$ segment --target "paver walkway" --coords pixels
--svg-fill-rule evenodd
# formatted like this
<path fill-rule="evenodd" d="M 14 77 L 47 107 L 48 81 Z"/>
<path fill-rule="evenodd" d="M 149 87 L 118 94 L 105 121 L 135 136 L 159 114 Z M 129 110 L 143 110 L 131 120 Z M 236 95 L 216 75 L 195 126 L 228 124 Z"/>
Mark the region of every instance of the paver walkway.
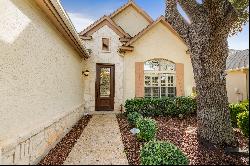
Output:
<path fill-rule="evenodd" d="M 110 114 L 108 115 L 93 115 L 93 116 L 80 137 L 64 163 L 66 165 L 128 165 L 128 163 L 124 149 L 118 124 L 115 114 Z"/>

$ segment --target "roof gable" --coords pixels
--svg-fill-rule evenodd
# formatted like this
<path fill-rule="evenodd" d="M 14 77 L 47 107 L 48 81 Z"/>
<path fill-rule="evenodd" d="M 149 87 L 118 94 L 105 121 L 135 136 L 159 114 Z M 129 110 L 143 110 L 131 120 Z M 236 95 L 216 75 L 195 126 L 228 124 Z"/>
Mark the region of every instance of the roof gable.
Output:
<path fill-rule="evenodd" d="M 80 32 L 80 35 L 83 36 L 90 36 L 94 33 L 101 28 L 106 25 L 110 28 L 118 35 L 121 37 L 130 37 L 130 35 L 125 32 L 122 28 L 116 25 L 116 23 L 111 20 L 108 16 L 104 15 L 104 16 L 89 26 L 84 30 Z"/>
<path fill-rule="evenodd" d="M 129 46 L 139 39 L 145 34 L 149 31 L 155 26 L 159 23 L 161 23 L 169 29 L 174 35 L 178 37 L 180 41 L 181 41 L 186 45 L 185 41 L 181 38 L 179 34 L 174 30 L 170 24 L 166 21 L 164 16 L 159 17 L 155 22 L 154 22 L 147 27 L 135 36 L 129 41 L 125 44 L 125 46 Z"/>
<path fill-rule="evenodd" d="M 111 14 L 108 16 L 112 19 L 126 9 L 131 6 L 132 7 L 142 16 L 150 23 L 154 22 L 153 21 L 153 19 L 143 10 L 133 1 L 130 1 L 124 5 L 123 6 L 119 8 Z"/>

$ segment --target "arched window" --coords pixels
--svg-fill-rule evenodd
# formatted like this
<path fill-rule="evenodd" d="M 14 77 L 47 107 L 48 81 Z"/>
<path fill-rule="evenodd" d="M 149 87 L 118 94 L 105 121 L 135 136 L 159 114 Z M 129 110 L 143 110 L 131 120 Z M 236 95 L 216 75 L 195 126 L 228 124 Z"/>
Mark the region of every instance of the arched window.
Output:
<path fill-rule="evenodd" d="M 165 59 L 155 59 L 147 61 L 144 64 L 144 69 L 145 83 L 144 85 L 145 89 L 145 93 L 144 93 L 146 98 L 156 98 L 171 97 L 175 97 L 176 95 L 176 67 L 175 63 L 172 62 Z"/>

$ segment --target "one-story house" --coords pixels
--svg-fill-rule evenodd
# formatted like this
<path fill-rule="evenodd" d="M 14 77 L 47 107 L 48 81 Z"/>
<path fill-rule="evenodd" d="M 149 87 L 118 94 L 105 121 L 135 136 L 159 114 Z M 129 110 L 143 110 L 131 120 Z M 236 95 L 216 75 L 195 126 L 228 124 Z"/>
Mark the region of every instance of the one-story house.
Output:
<path fill-rule="evenodd" d="M 0 164 L 36 164 L 71 128 L 85 113 L 97 114 L 101 113 L 117 113 L 122 109 L 127 99 L 135 98 L 156 98 L 178 96 L 188 96 L 192 94 L 195 84 L 192 66 L 188 48 L 180 36 L 162 16 L 154 20 L 134 2 L 130 1 L 112 13 L 101 18 L 78 34 L 65 11 L 58 0 L 0 0 L 0 7 L 0 121 Z M 245 75 L 241 74 L 247 70 L 245 64 L 243 69 L 238 72 L 229 70 L 227 75 L 229 100 L 235 101 L 235 92 L 243 94 L 243 100 L 247 95 L 238 80 L 245 80 Z M 250 84 L 246 83 L 247 90 Z"/>
<path fill-rule="evenodd" d="M 165 19 L 162 15 L 155 21 L 133 1 L 130 1 L 109 15 L 104 16 L 82 31 L 80 35 L 87 49 L 91 50 L 91 57 L 87 60 L 83 62 L 85 70 L 89 70 L 89 75 L 84 78 L 84 98 L 86 111 L 92 112 L 110 110 L 119 111 L 127 99 L 142 97 L 154 98 L 172 96 L 187 96 L 191 95 L 194 84 L 195 86 L 192 65 L 188 48 L 183 40 Z"/>

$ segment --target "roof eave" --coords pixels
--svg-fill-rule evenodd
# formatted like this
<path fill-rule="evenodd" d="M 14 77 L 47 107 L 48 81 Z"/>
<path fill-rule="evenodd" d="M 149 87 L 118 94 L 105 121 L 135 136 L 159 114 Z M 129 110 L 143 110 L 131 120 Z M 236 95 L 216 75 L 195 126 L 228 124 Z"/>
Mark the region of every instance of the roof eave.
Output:
<path fill-rule="evenodd" d="M 49 18 L 59 31 L 60 32 L 61 32 L 66 40 L 72 45 L 74 49 L 78 52 L 79 56 L 85 59 L 89 58 L 89 54 L 86 50 L 72 23 L 70 19 L 58 0 L 35 0 L 39 7 L 46 13 Z"/>

